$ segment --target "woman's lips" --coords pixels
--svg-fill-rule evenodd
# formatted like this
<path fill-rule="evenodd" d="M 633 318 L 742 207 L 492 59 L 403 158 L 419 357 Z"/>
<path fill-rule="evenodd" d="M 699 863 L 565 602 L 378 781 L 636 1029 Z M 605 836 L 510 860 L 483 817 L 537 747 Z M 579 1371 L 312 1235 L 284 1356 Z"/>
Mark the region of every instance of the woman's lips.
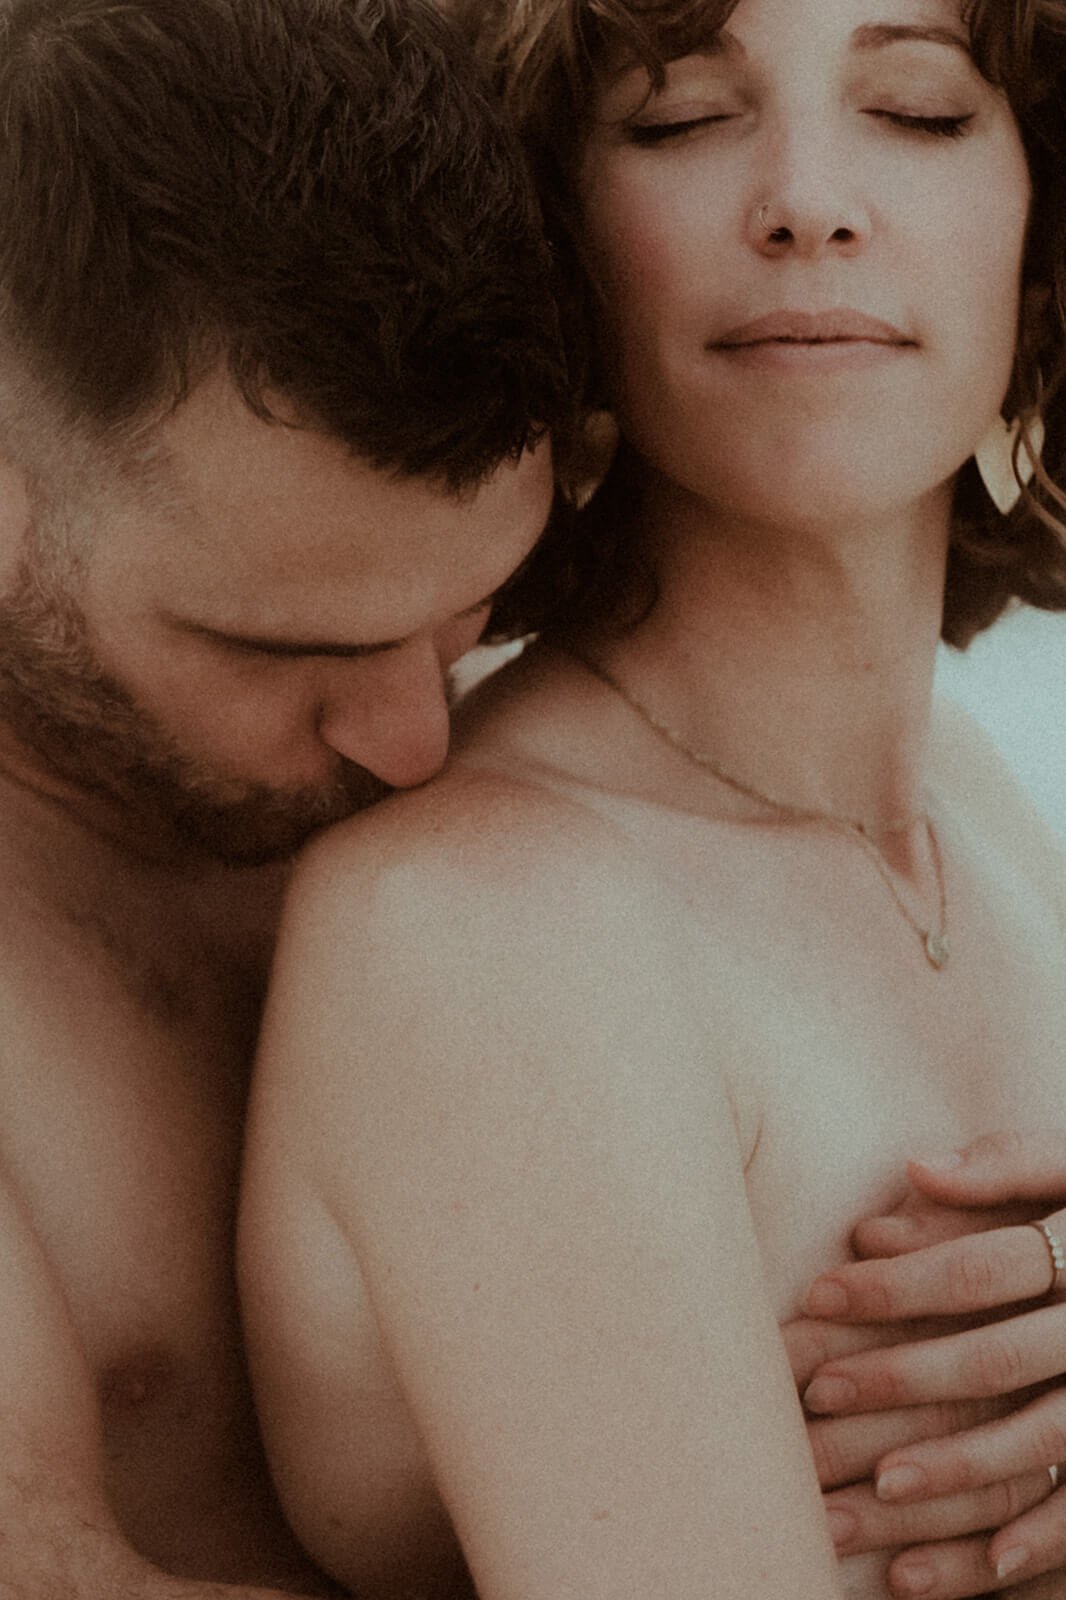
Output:
<path fill-rule="evenodd" d="M 821 312 L 783 310 L 759 316 L 733 327 L 707 345 L 710 350 L 722 353 L 743 365 L 782 370 L 821 371 L 877 364 L 915 347 L 917 342 L 893 324 L 847 307 Z"/>
<path fill-rule="evenodd" d="M 916 342 L 893 324 L 852 309 L 841 308 L 822 312 L 784 310 L 757 317 L 729 330 L 712 342 L 717 347 L 733 348 L 768 342 L 805 343 L 831 343 L 857 341 L 897 345 L 910 345 Z"/>

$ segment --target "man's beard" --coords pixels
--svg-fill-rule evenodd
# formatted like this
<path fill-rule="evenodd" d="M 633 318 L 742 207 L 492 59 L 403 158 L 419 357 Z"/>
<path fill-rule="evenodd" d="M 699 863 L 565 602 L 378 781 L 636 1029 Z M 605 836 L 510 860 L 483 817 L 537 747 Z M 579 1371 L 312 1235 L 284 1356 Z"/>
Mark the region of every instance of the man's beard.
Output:
<path fill-rule="evenodd" d="M 220 774 L 186 754 L 122 684 L 106 672 L 94 654 L 84 613 L 69 596 L 25 566 L 12 593 L 0 599 L 0 716 L 17 738 L 59 777 L 110 803 L 139 830 L 158 831 L 161 848 L 174 841 L 235 866 L 254 866 L 289 856 L 314 832 L 378 801 L 392 790 L 364 767 L 345 761 L 334 784 L 289 791 Z"/>

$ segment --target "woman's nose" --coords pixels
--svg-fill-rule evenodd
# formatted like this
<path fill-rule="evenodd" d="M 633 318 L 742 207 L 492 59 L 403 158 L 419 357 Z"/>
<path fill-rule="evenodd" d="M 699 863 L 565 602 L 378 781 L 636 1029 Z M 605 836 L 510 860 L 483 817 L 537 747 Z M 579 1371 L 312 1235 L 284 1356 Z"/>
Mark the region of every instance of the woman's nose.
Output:
<path fill-rule="evenodd" d="M 760 170 L 761 185 L 752 203 L 749 225 L 752 244 L 760 253 L 773 257 L 817 258 L 825 254 L 856 255 L 866 247 L 871 231 L 870 217 L 844 150 L 838 150 L 828 132 L 812 129 L 809 123 L 776 135 L 773 153 Z"/>

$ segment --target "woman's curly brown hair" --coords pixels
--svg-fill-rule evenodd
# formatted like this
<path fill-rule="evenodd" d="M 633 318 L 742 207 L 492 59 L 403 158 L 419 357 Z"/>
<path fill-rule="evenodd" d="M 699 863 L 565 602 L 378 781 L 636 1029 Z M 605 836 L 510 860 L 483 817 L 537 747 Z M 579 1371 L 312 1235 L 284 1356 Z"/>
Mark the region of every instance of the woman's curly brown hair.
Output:
<path fill-rule="evenodd" d="M 1004 517 L 995 509 L 970 461 L 958 477 L 943 621 L 943 639 L 963 647 L 1015 598 L 1048 610 L 1066 609 L 1066 219 L 1066 0 L 972 0 L 964 9 L 978 70 L 1008 96 L 1024 141 L 1033 185 L 1031 220 L 1023 266 L 1022 311 L 1014 370 L 1004 409 L 1007 415 L 1042 415 L 1047 433 L 1041 463 L 1014 510 Z M 574 250 L 574 175 L 605 60 L 625 53 L 647 69 L 653 84 L 661 84 L 666 64 L 704 43 L 734 10 L 738 0 L 449 0 L 519 128 L 539 187 L 554 249 L 580 410 L 600 407 L 591 292 Z M 504 632 L 529 631 L 556 622 L 602 621 L 632 601 L 635 556 L 620 541 L 610 514 L 611 482 L 579 513 L 561 500 L 542 548 L 502 599 L 496 622 Z M 569 460 L 575 447 L 563 441 L 563 471 L 580 476 Z"/>

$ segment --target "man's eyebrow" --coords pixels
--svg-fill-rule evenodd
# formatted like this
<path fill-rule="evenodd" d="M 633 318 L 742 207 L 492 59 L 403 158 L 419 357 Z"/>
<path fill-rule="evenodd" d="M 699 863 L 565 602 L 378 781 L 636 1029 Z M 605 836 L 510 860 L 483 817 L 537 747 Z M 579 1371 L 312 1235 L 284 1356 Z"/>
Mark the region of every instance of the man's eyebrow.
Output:
<path fill-rule="evenodd" d="M 343 643 L 325 640 L 300 640 L 219 629 L 181 617 L 169 616 L 165 619 L 176 630 L 209 640 L 232 649 L 284 659 L 332 658 L 347 659 L 362 659 L 376 657 L 398 649 L 406 642 L 406 637 L 367 643 Z M 471 615 L 491 605 L 503 588 L 502 584 L 497 590 L 463 611 L 455 614 L 454 620 Z"/>
<path fill-rule="evenodd" d="M 969 56 L 971 52 L 970 40 L 967 35 L 955 29 L 938 25 L 898 24 L 866 24 L 856 30 L 851 41 L 854 48 L 864 51 L 881 49 L 896 43 L 909 41 L 928 42 L 948 46 L 961 51 Z"/>

